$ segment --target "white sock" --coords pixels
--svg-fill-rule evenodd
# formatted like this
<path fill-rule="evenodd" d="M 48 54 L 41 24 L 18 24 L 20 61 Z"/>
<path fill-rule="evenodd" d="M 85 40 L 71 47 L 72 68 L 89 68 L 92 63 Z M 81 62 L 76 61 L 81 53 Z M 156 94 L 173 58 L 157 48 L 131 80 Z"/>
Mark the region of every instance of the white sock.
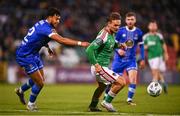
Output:
<path fill-rule="evenodd" d="M 20 93 L 24 93 L 23 92 L 21 88 L 20 86 L 19 91 Z"/>
<path fill-rule="evenodd" d="M 28 105 L 32 105 L 35 104 L 29 101 L 28 104 Z"/>
<path fill-rule="evenodd" d="M 128 103 L 128 101 L 132 101 L 132 98 L 128 98 L 127 101 Z"/>
<path fill-rule="evenodd" d="M 114 94 L 111 90 L 108 92 L 108 96 L 109 95 L 114 98 L 116 96 L 115 92 Z"/>

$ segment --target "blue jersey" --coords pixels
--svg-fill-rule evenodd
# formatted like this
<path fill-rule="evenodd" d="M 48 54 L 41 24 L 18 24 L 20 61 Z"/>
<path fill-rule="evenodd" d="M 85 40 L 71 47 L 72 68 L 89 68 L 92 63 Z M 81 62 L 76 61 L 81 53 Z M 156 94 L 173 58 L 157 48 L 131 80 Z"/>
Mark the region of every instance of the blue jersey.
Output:
<path fill-rule="evenodd" d="M 49 38 L 54 32 L 55 31 L 52 25 L 50 25 L 46 20 L 42 20 L 38 22 L 31 28 L 30 28 L 27 34 L 22 41 L 20 46 L 18 48 L 15 55 L 20 56 L 37 55 L 38 54 L 40 49 L 48 43 L 51 39 Z"/>
<path fill-rule="evenodd" d="M 139 28 L 135 27 L 131 30 L 129 30 L 126 26 L 121 28 L 120 28 L 117 33 L 116 36 L 116 40 L 120 43 L 125 43 L 127 45 L 127 49 L 125 49 L 125 56 L 120 56 L 118 52 L 117 51 L 116 49 L 115 53 L 114 60 L 120 61 L 124 61 L 135 60 L 136 58 L 136 53 L 137 45 L 139 44 L 143 44 L 142 36 L 143 34 L 141 30 Z"/>
<path fill-rule="evenodd" d="M 16 60 L 19 65 L 24 68 L 27 74 L 30 74 L 34 72 L 43 68 L 43 63 L 39 55 L 39 51 L 43 46 L 47 45 L 47 43 L 52 39 L 48 38 L 53 34 L 55 33 L 55 31 L 52 25 L 50 25 L 46 20 L 42 20 L 38 22 L 31 28 L 30 28 L 27 34 L 22 41 L 21 45 L 18 48 L 16 52 Z"/>
<path fill-rule="evenodd" d="M 116 35 L 116 39 L 119 43 L 123 44 L 122 43 L 126 44 L 127 48 L 123 50 L 125 50 L 125 56 L 120 56 L 117 48 L 115 51 L 114 59 L 112 63 L 112 70 L 117 73 L 121 75 L 122 75 L 124 70 L 128 71 L 131 70 L 137 70 L 136 55 L 136 49 L 138 44 L 142 44 L 141 48 L 140 46 L 141 52 L 141 56 L 143 60 L 144 58 L 144 49 L 142 37 L 142 31 L 138 28 L 135 27 L 131 30 L 130 31 L 127 27 L 123 27 L 119 29 Z"/>

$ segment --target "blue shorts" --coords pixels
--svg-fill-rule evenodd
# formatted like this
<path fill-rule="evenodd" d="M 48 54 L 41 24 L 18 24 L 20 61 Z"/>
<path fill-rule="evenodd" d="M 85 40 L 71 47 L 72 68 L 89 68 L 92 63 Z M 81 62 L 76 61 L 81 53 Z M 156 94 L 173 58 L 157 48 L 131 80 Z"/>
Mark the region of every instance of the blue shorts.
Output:
<path fill-rule="evenodd" d="M 36 55 L 31 55 L 24 57 L 25 56 L 21 57 L 17 55 L 16 58 L 17 63 L 23 68 L 24 68 L 26 73 L 28 74 L 32 74 L 34 72 L 43 68 L 43 63 L 39 55 L 40 54 Z"/>
<path fill-rule="evenodd" d="M 137 70 L 137 65 L 136 60 L 130 60 L 125 62 L 113 61 L 112 66 L 112 70 L 122 76 L 125 69 L 127 71 L 133 70 Z"/>

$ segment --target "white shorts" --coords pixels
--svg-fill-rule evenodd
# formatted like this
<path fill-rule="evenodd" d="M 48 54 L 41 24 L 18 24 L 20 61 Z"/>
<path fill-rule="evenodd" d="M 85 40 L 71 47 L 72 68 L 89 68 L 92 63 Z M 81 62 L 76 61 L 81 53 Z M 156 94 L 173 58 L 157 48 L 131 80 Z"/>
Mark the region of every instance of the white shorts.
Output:
<path fill-rule="evenodd" d="M 151 69 L 158 69 L 162 72 L 166 71 L 166 65 L 162 57 L 158 57 L 148 60 L 149 64 Z"/>
<path fill-rule="evenodd" d="M 91 72 L 93 76 L 96 76 L 96 80 L 99 82 L 101 82 L 107 85 L 110 84 L 111 84 L 117 80 L 120 75 L 119 75 L 111 70 L 107 67 L 102 67 L 102 71 L 100 73 L 96 73 L 95 68 L 94 66 L 91 66 Z"/>

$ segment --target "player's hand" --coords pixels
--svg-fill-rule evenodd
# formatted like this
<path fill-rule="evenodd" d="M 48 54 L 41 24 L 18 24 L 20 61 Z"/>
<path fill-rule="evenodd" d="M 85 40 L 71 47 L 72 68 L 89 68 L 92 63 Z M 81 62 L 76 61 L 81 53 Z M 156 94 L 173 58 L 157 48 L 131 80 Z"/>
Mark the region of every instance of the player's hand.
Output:
<path fill-rule="evenodd" d="M 55 52 L 50 48 L 48 48 L 48 52 L 50 57 L 56 56 Z"/>
<path fill-rule="evenodd" d="M 118 52 L 120 56 L 125 56 L 125 52 L 126 53 L 124 50 L 120 49 L 119 48 Z"/>
<path fill-rule="evenodd" d="M 101 67 L 98 63 L 93 66 L 95 66 L 95 70 L 97 74 L 98 73 L 103 69 Z"/>
<path fill-rule="evenodd" d="M 164 59 L 166 62 L 169 58 L 169 57 L 168 53 L 164 53 Z"/>
<path fill-rule="evenodd" d="M 141 60 L 139 64 L 139 67 L 142 69 L 146 68 L 145 67 L 145 61 L 143 60 Z"/>
<path fill-rule="evenodd" d="M 125 50 L 127 49 L 127 45 L 124 43 L 120 43 L 119 46 L 120 49 Z"/>
<path fill-rule="evenodd" d="M 82 42 L 81 45 L 83 47 L 87 47 L 91 44 L 88 42 Z"/>

